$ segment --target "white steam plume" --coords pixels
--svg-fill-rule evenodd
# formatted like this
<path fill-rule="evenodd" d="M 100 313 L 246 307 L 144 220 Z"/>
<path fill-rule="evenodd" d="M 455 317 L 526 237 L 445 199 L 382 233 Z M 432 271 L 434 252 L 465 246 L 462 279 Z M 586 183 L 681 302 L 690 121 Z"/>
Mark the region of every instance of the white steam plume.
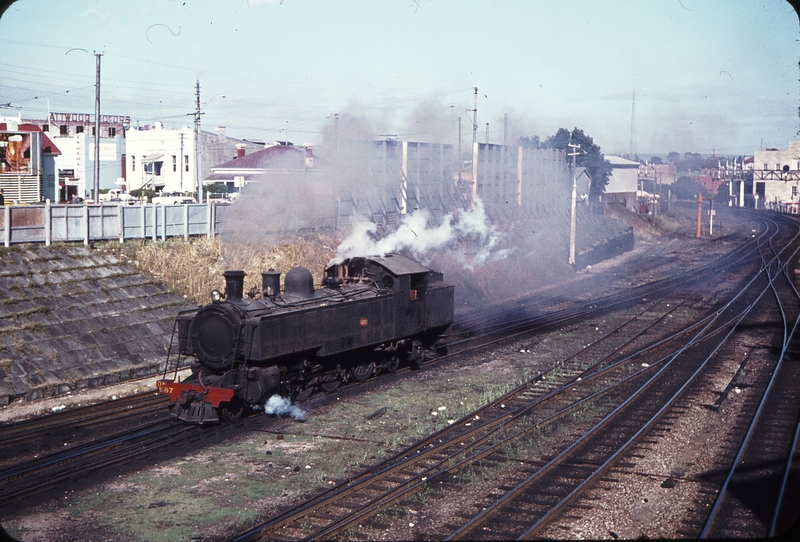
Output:
<path fill-rule="evenodd" d="M 292 405 L 291 400 L 276 394 L 271 396 L 264 406 L 264 410 L 267 415 L 274 415 L 279 418 L 283 416 L 289 416 L 295 420 L 300 421 L 305 421 L 306 416 L 306 412 L 296 405 Z"/>
<path fill-rule="evenodd" d="M 456 216 L 449 214 L 444 217 L 441 225 L 429 228 L 430 216 L 427 210 L 421 209 L 404 217 L 397 230 L 381 239 L 373 239 L 378 226 L 367 220 L 357 216 L 353 222 L 353 231 L 337 248 L 335 262 L 340 262 L 344 259 L 353 256 L 379 255 L 406 250 L 419 259 L 425 259 L 428 251 L 445 247 L 460 237 L 468 239 L 477 244 L 478 250 L 469 262 L 463 255 L 458 255 L 460 260 L 468 270 L 489 261 L 504 260 L 514 249 L 495 250 L 502 236 L 488 222 L 481 199 L 476 199 L 475 210 L 459 212 Z"/>

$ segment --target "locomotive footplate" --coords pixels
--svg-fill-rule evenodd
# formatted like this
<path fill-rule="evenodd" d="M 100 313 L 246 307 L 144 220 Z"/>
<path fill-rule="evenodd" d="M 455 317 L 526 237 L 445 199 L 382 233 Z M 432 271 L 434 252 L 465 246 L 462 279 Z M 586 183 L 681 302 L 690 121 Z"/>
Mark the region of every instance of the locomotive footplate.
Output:
<path fill-rule="evenodd" d="M 230 389 L 206 386 L 192 383 L 178 383 L 166 380 L 161 380 L 156 383 L 158 391 L 169 395 L 170 399 L 173 403 L 170 408 L 171 415 L 179 420 L 189 423 L 201 424 L 206 423 L 219 423 L 219 417 L 216 410 L 222 403 L 231 401 L 234 396 L 234 390 Z"/>

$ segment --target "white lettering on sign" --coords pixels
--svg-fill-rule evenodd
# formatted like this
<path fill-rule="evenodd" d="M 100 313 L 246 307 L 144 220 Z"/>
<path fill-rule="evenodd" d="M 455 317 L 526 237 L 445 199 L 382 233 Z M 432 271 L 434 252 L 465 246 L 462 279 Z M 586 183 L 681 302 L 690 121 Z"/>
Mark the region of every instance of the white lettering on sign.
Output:
<path fill-rule="evenodd" d="M 87 113 L 82 114 L 76 113 L 60 113 L 50 112 L 50 124 L 65 123 L 75 123 L 90 124 L 94 122 L 94 115 Z M 100 115 L 100 122 L 104 124 L 115 124 L 130 125 L 130 116 L 114 115 Z"/>
<path fill-rule="evenodd" d="M 100 161 L 113 161 L 117 159 L 116 152 L 117 148 L 115 143 L 100 143 Z M 91 146 L 91 154 L 90 159 L 94 160 L 95 152 L 95 146 L 93 143 Z"/>
<path fill-rule="evenodd" d="M 82 147 L 82 134 L 75 134 L 75 165 L 74 178 L 78 179 L 81 178 L 82 164 L 82 154 L 83 150 Z"/>

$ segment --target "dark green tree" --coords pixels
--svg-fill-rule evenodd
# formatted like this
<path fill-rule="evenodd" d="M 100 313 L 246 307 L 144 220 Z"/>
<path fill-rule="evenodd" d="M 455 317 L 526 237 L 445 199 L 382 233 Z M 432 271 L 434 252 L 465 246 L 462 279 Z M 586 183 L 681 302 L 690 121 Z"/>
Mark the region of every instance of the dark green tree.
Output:
<path fill-rule="evenodd" d="M 709 194 L 703 190 L 702 186 L 689 176 L 681 176 L 676 181 L 673 186 L 676 198 L 680 200 L 691 200 L 695 198 L 699 192 L 703 192 L 706 198 Z"/>
<path fill-rule="evenodd" d="M 228 194 L 228 188 L 225 183 L 214 183 L 206 186 L 205 190 L 207 194 Z"/>
<path fill-rule="evenodd" d="M 519 141 L 519 145 L 525 148 L 529 148 L 536 149 L 542 148 L 542 145 L 540 141 L 539 136 L 531 136 L 533 137 L 525 136 L 521 136 Z"/>
<path fill-rule="evenodd" d="M 577 166 L 586 167 L 592 179 L 592 183 L 589 196 L 591 200 L 597 201 L 605 190 L 612 170 L 611 165 L 606 161 L 600 147 L 594 143 L 592 138 L 576 127 L 571 132 L 567 129 L 561 127 L 554 135 L 547 138 L 542 144 L 542 148 L 552 148 L 563 150 L 569 155 L 574 149 L 567 147 L 569 143 L 580 145 L 579 154 L 576 161 Z M 572 164 L 571 158 L 568 163 Z"/>

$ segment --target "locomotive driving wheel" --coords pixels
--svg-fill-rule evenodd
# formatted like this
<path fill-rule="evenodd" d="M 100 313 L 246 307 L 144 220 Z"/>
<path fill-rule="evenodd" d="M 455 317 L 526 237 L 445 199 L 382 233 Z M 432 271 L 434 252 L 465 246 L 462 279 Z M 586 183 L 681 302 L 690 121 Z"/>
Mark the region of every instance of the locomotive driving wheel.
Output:
<path fill-rule="evenodd" d="M 375 366 L 375 362 L 369 362 L 363 364 L 352 367 L 348 370 L 350 374 L 354 380 L 359 382 L 363 382 L 370 378 L 374 372 Z"/>
<path fill-rule="evenodd" d="M 340 387 L 341 383 L 341 379 L 338 375 L 328 374 L 322 376 L 320 384 L 321 389 L 329 393 L 334 391 Z"/>
<path fill-rule="evenodd" d="M 312 395 L 314 387 L 313 385 L 306 386 L 305 384 L 301 384 L 294 390 L 293 397 L 294 401 L 303 401 L 307 399 Z"/>
<path fill-rule="evenodd" d="M 225 421 L 232 422 L 241 419 L 245 411 L 245 404 L 238 397 L 234 396 L 230 402 L 224 403 L 218 409 L 219 414 Z"/>
<path fill-rule="evenodd" d="M 393 355 L 390 359 L 389 363 L 387 367 L 388 372 L 393 373 L 397 371 L 400 367 L 401 359 L 399 355 Z"/>

